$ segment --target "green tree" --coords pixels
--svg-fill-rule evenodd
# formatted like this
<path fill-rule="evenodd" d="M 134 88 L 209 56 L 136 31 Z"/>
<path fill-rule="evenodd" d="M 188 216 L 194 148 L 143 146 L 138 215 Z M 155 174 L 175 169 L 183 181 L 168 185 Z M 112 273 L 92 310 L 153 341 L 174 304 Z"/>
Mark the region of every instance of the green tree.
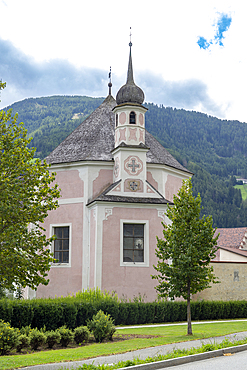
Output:
<path fill-rule="evenodd" d="M 6 87 L 6 83 L 3 83 L 1 79 L 0 82 L 0 90 L 5 88 Z"/>
<path fill-rule="evenodd" d="M 16 286 L 28 286 L 34 289 L 40 284 L 48 284 L 46 277 L 53 259 L 49 247 L 53 238 L 46 238 L 44 234 L 44 229 L 42 225 L 50 210 L 55 210 L 58 206 L 59 191 L 57 184 L 51 185 L 55 178 L 55 173 L 49 173 L 48 165 L 34 158 L 35 148 L 27 148 L 31 140 L 27 138 L 27 132 L 22 123 L 16 125 L 17 115 L 12 117 L 10 112 L 0 111 L 0 286 L 11 290 Z M 2 83 L 0 87 L 5 87 Z"/>
<path fill-rule="evenodd" d="M 157 266 L 154 267 L 158 274 L 151 277 L 158 280 L 157 293 L 162 297 L 168 296 L 173 299 L 176 297 L 183 297 L 187 302 L 187 309 L 188 335 L 192 335 L 191 316 L 191 309 L 190 305 L 191 295 L 201 291 L 210 286 L 209 284 L 217 282 L 213 272 L 213 267 L 209 266 L 210 261 L 214 258 L 217 250 L 217 242 L 218 236 L 214 237 L 215 231 L 212 226 L 212 216 L 200 218 L 200 207 L 201 201 L 199 193 L 196 199 L 193 195 L 191 179 L 183 182 L 183 186 L 179 190 L 178 195 L 173 198 L 174 205 L 168 206 L 167 215 L 171 222 L 168 226 L 163 223 L 164 240 L 157 238 L 158 241 L 156 251 L 156 255 L 158 258 Z"/>

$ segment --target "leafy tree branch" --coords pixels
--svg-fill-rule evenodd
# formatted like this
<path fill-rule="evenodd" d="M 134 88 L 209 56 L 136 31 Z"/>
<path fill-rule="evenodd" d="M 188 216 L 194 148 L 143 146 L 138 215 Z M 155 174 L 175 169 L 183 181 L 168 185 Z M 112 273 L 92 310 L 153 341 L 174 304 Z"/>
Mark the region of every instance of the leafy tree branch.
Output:
<path fill-rule="evenodd" d="M 53 258 L 50 252 L 50 247 L 53 237 L 49 238 L 45 237 L 42 224 L 47 216 L 49 211 L 56 209 L 58 205 L 59 190 L 57 184 L 52 184 L 55 179 L 55 173 L 50 173 L 48 165 L 40 160 L 34 160 L 35 148 L 28 148 L 31 139 L 27 137 L 27 131 L 24 127 L 23 123 L 17 124 L 17 114 L 12 118 L 11 111 L 5 112 L 0 110 L 0 286 L 12 290 L 15 285 L 28 286 L 34 289 L 40 284 L 48 284 L 47 275 Z M 0 81 L 0 86 L 2 89 L 3 85 Z"/>

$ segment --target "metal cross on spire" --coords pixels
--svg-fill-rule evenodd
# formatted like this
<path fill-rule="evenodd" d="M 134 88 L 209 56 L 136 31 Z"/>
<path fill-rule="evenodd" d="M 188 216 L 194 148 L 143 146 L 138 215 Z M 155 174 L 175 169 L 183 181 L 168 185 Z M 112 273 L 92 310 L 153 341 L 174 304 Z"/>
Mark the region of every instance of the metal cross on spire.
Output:
<path fill-rule="evenodd" d="M 109 90 L 109 95 L 111 95 L 111 89 L 112 85 L 111 78 L 111 65 L 110 68 L 109 77 L 108 75 L 109 79 L 109 83 L 108 84 Z"/>
<path fill-rule="evenodd" d="M 132 35 L 131 30 L 131 26 L 130 28 L 130 36 L 129 34 L 130 38 L 130 41 L 129 46 L 131 47 L 132 46 L 131 37 Z"/>

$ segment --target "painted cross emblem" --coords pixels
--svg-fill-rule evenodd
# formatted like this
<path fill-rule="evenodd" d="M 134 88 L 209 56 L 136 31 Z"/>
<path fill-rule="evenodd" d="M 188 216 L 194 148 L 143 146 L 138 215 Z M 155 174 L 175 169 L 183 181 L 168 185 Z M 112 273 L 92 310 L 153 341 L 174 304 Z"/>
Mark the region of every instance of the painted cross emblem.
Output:
<path fill-rule="evenodd" d="M 139 157 L 137 156 L 132 156 L 134 155 L 130 156 L 126 159 L 125 158 L 124 164 L 124 168 L 127 173 L 134 176 L 138 175 L 142 172 L 143 168 L 143 163 Z"/>
<path fill-rule="evenodd" d="M 138 183 L 135 181 L 131 181 L 129 184 L 131 190 L 136 191 L 138 187 Z"/>
<path fill-rule="evenodd" d="M 132 171 L 130 172 L 136 173 L 136 168 L 139 168 L 140 166 L 140 165 L 135 163 L 135 159 L 132 159 L 132 163 L 127 165 L 129 166 L 128 167 L 132 168 Z"/>

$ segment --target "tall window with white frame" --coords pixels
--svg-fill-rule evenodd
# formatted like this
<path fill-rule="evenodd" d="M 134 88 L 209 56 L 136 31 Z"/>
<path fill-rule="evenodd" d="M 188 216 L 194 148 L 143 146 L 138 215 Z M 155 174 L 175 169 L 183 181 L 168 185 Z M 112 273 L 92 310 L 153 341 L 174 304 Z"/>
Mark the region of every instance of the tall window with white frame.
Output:
<path fill-rule="evenodd" d="M 69 226 L 64 226 L 62 227 L 54 227 L 54 233 L 56 237 L 55 241 L 54 242 L 54 256 L 55 260 L 54 263 L 69 263 Z"/>
<path fill-rule="evenodd" d="M 131 224 L 125 223 L 127 224 L 123 224 L 123 262 L 132 262 L 136 263 L 140 262 L 144 262 L 144 224 Z"/>

